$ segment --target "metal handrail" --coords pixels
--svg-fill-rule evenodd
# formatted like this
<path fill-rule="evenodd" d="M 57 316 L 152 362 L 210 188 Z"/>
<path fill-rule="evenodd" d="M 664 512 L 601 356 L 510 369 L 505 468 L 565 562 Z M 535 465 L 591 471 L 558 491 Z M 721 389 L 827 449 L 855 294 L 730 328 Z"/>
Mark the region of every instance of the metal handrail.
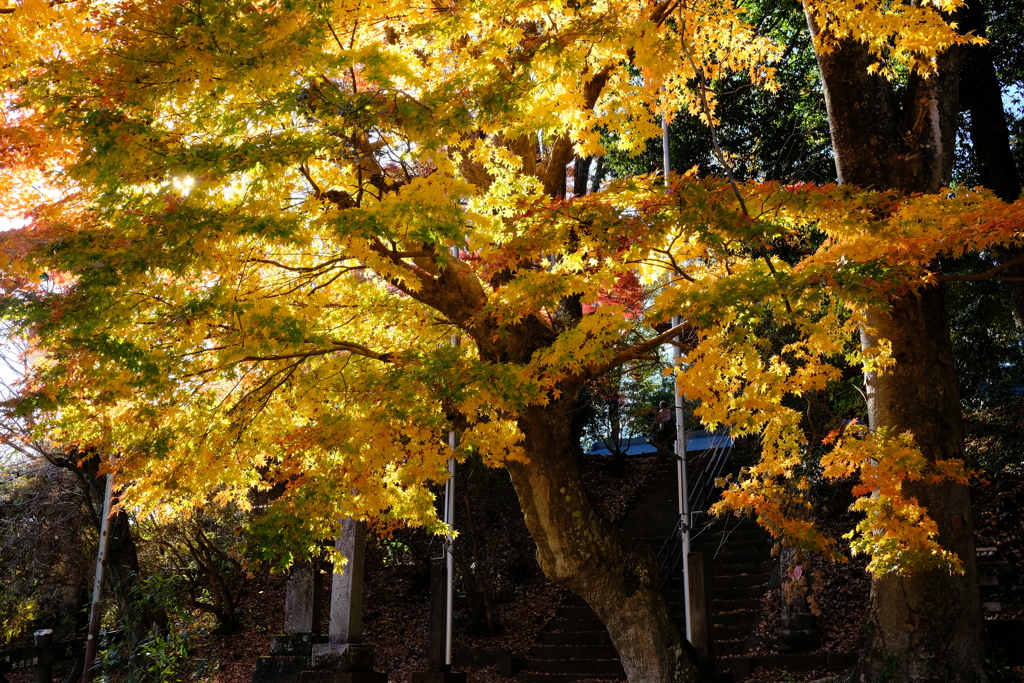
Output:
<path fill-rule="evenodd" d="M 658 552 L 659 570 L 661 577 L 661 590 L 665 589 L 671 577 L 681 561 L 681 550 L 684 522 L 681 516 L 670 535 L 666 538 Z"/>
<path fill-rule="evenodd" d="M 722 435 L 713 441 L 714 445 L 708 465 L 702 472 L 694 486 L 694 490 L 690 497 L 691 507 L 691 512 L 704 513 L 710 505 L 711 499 L 718 488 L 716 482 L 721 475 L 733 447 L 733 439 L 727 435 Z M 727 442 L 729 447 L 723 447 Z"/>
<path fill-rule="evenodd" d="M 733 439 L 727 435 L 712 435 L 712 448 L 708 462 L 698 478 L 694 483 L 689 497 L 691 528 L 695 516 L 706 512 L 717 489 L 716 481 L 721 475 L 733 447 Z M 666 538 L 658 552 L 659 568 L 661 575 L 661 588 L 665 588 L 672 577 L 683 562 L 682 551 L 683 535 L 686 530 L 684 519 L 681 515 L 673 530 Z"/>

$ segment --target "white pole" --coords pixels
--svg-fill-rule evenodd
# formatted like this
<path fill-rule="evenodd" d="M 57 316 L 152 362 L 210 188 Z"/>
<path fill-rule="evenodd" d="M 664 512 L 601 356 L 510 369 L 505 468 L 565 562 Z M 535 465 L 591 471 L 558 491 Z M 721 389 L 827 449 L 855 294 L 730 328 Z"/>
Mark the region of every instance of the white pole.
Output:
<path fill-rule="evenodd" d="M 452 547 L 453 537 L 450 533 L 447 538 L 446 553 L 446 622 L 445 665 L 452 666 L 453 621 L 454 556 Z M 448 458 L 449 479 L 446 484 L 445 493 L 445 522 L 450 528 L 454 528 L 455 508 L 455 472 L 456 462 L 454 456 Z M 456 432 L 452 430 L 449 434 L 449 446 L 453 454 L 456 446 Z"/>
<path fill-rule="evenodd" d="M 691 599 L 687 565 L 690 548 L 690 531 L 691 517 L 688 496 L 688 466 L 685 425 L 685 415 L 682 393 L 677 374 L 675 385 L 677 473 L 679 512 L 683 524 L 682 537 L 682 563 L 684 575 L 684 605 L 687 640 L 691 640 L 692 622 L 690 613 Z M 680 365 L 681 347 L 673 345 L 673 361 L 676 366 Z M 673 326 L 679 325 L 681 321 L 677 315 L 673 320 Z M 678 337 L 676 341 L 681 342 L 683 337 Z"/>
<path fill-rule="evenodd" d="M 690 514 L 688 496 L 687 450 L 681 387 L 677 376 L 674 384 L 676 423 L 676 441 L 678 510 L 683 525 L 682 548 L 682 562 L 684 581 L 684 608 L 687 640 L 691 641 L 692 620 L 690 613 L 691 598 L 687 567 L 688 557 L 690 550 Z M 670 170 L 670 144 L 667 117 L 663 112 L 662 119 L 663 169 L 666 186 L 668 185 Z M 681 346 L 673 345 L 673 365 L 678 369 L 681 357 Z M 681 324 L 681 316 L 674 316 L 671 325 L 675 327 Z M 675 340 L 681 344 L 681 336 Z"/>
<path fill-rule="evenodd" d="M 90 620 L 83 666 L 82 683 L 90 683 L 92 675 L 92 669 L 97 649 L 101 618 L 100 607 L 107 553 L 109 545 L 109 519 L 112 502 L 113 478 L 113 472 L 107 474 L 94 578 L 93 595 L 91 607 Z"/>
<path fill-rule="evenodd" d="M 669 143 L 669 131 L 666 114 L 662 114 L 662 132 L 663 154 L 663 173 L 666 185 L 668 184 L 668 179 L 671 168 L 670 163 L 670 157 L 669 152 L 670 148 Z"/>
<path fill-rule="evenodd" d="M 454 568 L 453 535 L 449 534 L 447 538 L 446 553 L 446 620 L 445 663 L 449 668 L 452 664 L 453 622 Z M 448 467 L 449 477 L 445 489 L 445 521 L 450 529 L 454 529 L 455 511 L 455 477 L 456 461 L 454 455 L 457 443 L 457 433 L 453 429 L 449 434 L 449 446 L 451 454 L 448 460 Z M 458 246 L 453 245 L 450 250 L 454 258 L 458 260 L 459 254 Z M 453 346 L 459 346 L 459 339 L 454 333 L 450 339 Z"/>

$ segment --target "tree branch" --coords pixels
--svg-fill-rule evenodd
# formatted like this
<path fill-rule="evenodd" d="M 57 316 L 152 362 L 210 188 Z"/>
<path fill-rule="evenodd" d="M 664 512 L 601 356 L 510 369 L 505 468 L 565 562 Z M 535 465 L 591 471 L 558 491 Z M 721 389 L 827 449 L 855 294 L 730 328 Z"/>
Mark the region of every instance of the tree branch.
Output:
<path fill-rule="evenodd" d="M 595 378 L 626 362 L 646 357 L 648 352 L 666 342 L 678 344 L 682 348 L 688 348 L 673 341 L 673 337 L 680 336 L 685 332 L 693 330 L 687 322 L 683 322 L 667 331 L 639 344 L 633 346 L 617 354 L 611 359 L 600 364 L 587 366 L 586 371 L 586 377 Z"/>
<path fill-rule="evenodd" d="M 239 362 L 286 360 L 300 358 L 308 358 L 340 352 L 347 352 L 387 363 L 393 362 L 391 354 L 376 352 L 361 344 L 349 342 L 332 341 L 333 346 L 329 348 L 283 354 L 272 354 L 260 356 L 245 356 Z"/>
<path fill-rule="evenodd" d="M 971 274 L 967 275 L 942 275 L 936 276 L 936 281 L 941 282 L 965 282 L 989 280 L 1010 281 L 1021 281 L 1023 278 L 1005 278 L 995 277 L 998 273 L 1017 265 L 1024 264 L 1024 255 L 1021 255 L 989 270 L 982 273 Z"/>

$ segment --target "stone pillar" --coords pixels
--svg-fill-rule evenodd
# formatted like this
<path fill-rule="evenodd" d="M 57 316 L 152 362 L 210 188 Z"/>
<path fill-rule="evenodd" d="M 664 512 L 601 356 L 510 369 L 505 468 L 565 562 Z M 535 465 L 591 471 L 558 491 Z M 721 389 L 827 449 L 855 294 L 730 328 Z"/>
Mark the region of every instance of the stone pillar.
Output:
<path fill-rule="evenodd" d="M 428 664 L 427 671 L 412 672 L 412 683 L 466 683 L 467 673 L 451 671 L 451 666 L 445 663 L 447 602 L 446 567 L 442 561 L 435 560 L 431 565 L 430 588 L 430 610 L 428 644 Z"/>
<path fill-rule="evenodd" d="M 790 547 L 783 547 L 780 554 L 780 571 L 782 582 L 783 603 L 781 618 L 781 627 L 778 632 L 780 649 L 784 651 L 796 651 L 813 649 L 819 646 L 821 641 L 821 630 L 818 626 L 811 599 L 812 593 L 811 578 L 808 558 L 800 551 Z"/>
<path fill-rule="evenodd" d="M 342 525 L 342 532 L 335 544 L 336 551 L 348 560 L 340 572 L 336 567 L 332 577 L 332 590 L 330 608 L 329 642 L 333 644 L 348 643 L 353 644 L 361 642 L 361 630 L 366 524 L 347 518 Z"/>
<path fill-rule="evenodd" d="M 313 644 L 325 642 L 327 638 L 320 634 L 319 616 L 322 591 L 317 580 L 317 572 L 311 561 L 294 564 L 289 573 L 286 589 L 284 623 L 284 633 L 272 637 L 270 649 L 271 657 L 259 657 L 253 677 L 253 683 L 296 683 L 301 672 L 310 667 Z"/>
<path fill-rule="evenodd" d="M 446 641 L 447 593 L 446 588 L 446 567 L 443 562 L 435 560 L 431 563 L 430 580 L 430 605 L 428 643 L 428 671 L 439 672 L 450 670 L 450 666 L 445 663 Z"/>
<path fill-rule="evenodd" d="M 284 633 L 289 634 L 320 633 L 320 612 L 322 593 L 317 582 L 316 572 L 312 562 L 303 562 L 292 567 L 286 587 Z"/>
<path fill-rule="evenodd" d="M 705 558 L 702 552 L 690 552 L 687 557 L 687 570 L 684 578 L 689 584 L 691 598 L 689 618 L 690 622 L 691 642 L 702 661 L 710 662 L 712 653 L 711 628 L 712 624 L 710 607 L 711 603 Z"/>
<path fill-rule="evenodd" d="M 332 588 L 328 634 L 328 642 L 315 644 L 312 649 L 312 670 L 301 673 L 300 683 L 387 683 L 387 675 L 373 671 L 374 647 L 369 645 L 361 644 L 361 626 L 363 587 L 363 577 L 366 523 L 347 518 L 342 523 L 341 534 L 334 547 L 346 560 L 343 567 L 336 566 L 332 579 Z"/>
<path fill-rule="evenodd" d="M 41 651 L 37 658 L 37 663 L 32 667 L 33 683 L 52 683 L 53 677 L 53 633 L 52 629 L 42 629 L 34 632 L 33 636 L 34 646 Z"/>

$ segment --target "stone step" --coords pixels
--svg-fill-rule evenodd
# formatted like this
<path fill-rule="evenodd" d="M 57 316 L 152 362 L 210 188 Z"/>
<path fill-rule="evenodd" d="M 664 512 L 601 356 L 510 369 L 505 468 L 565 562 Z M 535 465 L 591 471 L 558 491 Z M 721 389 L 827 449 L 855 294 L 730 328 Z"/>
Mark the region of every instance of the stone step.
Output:
<path fill-rule="evenodd" d="M 742 625 L 748 628 L 756 619 L 760 612 L 750 611 L 738 612 L 718 613 L 713 614 L 712 619 L 713 626 L 729 627 Z"/>
<path fill-rule="evenodd" d="M 665 540 L 665 536 L 659 535 L 633 535 L 632 538 L 639 542 L 644 543 L 652 548 L 656 551 L 660 549 Z"/>
<path fill-rule="evenodd" d="M 593 620 L 599 618 L 589 606 L 567 605 L 559 608 L 556 613 L 558 617 L 565 619 L 586 619 Z"/>
<path fill-rule="evenodd" d="M 564 660 L 581 659 L 599 660 L 604 659 L 614 659 L 618 657 L 616 650 L 610 646 L 587 646 L 573 645 L 567 646 L 545 645 L 532 647 L 529 652 L 531 658 L 539 660 L 548 659 L 560 659 Z"/>
<path fill-rule="evenodd" d="M 741 574 L 751 574 L 755 573 L 769 575 L 775 567 L 775 560 L 763 560 L 759 562 L 735 562 L 723 563 L 715 562 L 715 573 L 716 577 L 734 577 Z"/>
<path fill-rule="evenodd" d="M 741 624 L 723 625 L 714 624 L 711 630 L 712 636 L 715 642 L 722 640 L 745 640 L 751 631 L 752 623 Z"/>
<path fill-rule="evenodd" d="M 711 589 L 741 588 L 766 585 L 770 577 L 767 573 L 761 572 L 762 573 L 740 574 L 733 574 L 720 576 L 714 575 L 708 580 L 708 584 Z M 751 597 L 748 595 L 740 596 L 735 597 Z"/>
<path fill-rule="evenodd" d="M 746 640 L 760 612 L 760 603 L 776 561 L 771 556 L 772 543 L 764 532 L 751 520 L 729 517 L 717 519 L 701 514 L 695 517 L 697 525 L 691 535 L 692 550 L 704 553 L 711 604 L 712 649 L 716 657 L 741 655 Z M 581 597 L 573 595 L 567 597 L 530 652 L 530 659 L 524 660 L 518 679 L 527 683 L 569 683 L 580 680 L 623 680 L 623 670 L 604 627 Z M 675 461 L 660 461 L 620 523 L 619 528 L 657 553 L 678 522 L 676 466 Z M 684 579 L 678 568 L 666 583 L 665 596 L 675 618 L 683 616 Z M 691 462 L 691 476 L 695 478 L 705 460 L 694 458 Z"/>
<path fill-rule="evenodd" d="M 724 529 L 713 528 L 704 530 L 698 537 L 695 533 L 695 541 L 719 543 L 728 546 L 743 542 L 755 542 L 770 545 L 775 544 L 764 530 L 759 527 L 750 527 L 752 528 Z"/>
<path fill-rule="evenodd" d="M 753 543 L 764 544 L 771 547 L 772 543 L 766 536 L 764 532 L 759 529 L 747 531 L 737 531 L 726 534 L 724 539 L 720 532 L 693 530 L 691 534 L 691 547 L 702 551 L 713 550 L 720 546 L 727 547 L 739 543 Z"/>
<path fill-rule="evenodd" d="M 550 659 L 540 660 L 526 659 L 520 661 L 520 672 L 525 672 L 556 674 L 562 674 L 624 676 L 624 672 L 618 659 L 610 659 L 591 660 L 579 659 Z"/>
<path fill-rule="evenodd" d="M 670 513 L 666 513 L 663 506 L 652 506 L 648 509 L 638 509 L 626 515 L 621 522 L 623 526 L 631 524 L 645 524 L 650 526 L 651 528 L 663 526 L 667 524 L 674 527 L 680 518 L 673 505 Z"/>
<path fill-rule="evenodd" d="M 657 505 L 652 505 L 648 507 L 638 508 L 622 518 L 622 523 L 625 524 L 648 522 L 653 526 L 660 526 L 669 522 L 674 526 L 679 518 L 676 508 L 675 503 L 660 503 Z"/>
<path fill-rule="evenodd" d="M 542 645 L 563 646 L 606 647 L 612 647 L 611 639 L 607 632 L 587 632 L 573 631 L 553 632 L 549 631 L 540 633 L 538 640 Z"/>
<path fill-rule="evenodd" d="M 713 575 L 713 570 L 706 572 L 712 576 L 707 579 L 707 586 L 712 595 L 712 599 L 748 599 L 759 595 L 752 596 L 746 592 L 742 595 L 731 596 L 727 594 L 733 589 L 746 589 L 752 587 L 762 587 L 768 584 L 770 577 L 770 573 L 748 574 L 740 574 L 720 576 Z M 675 572 L 663 584 L 663 591 L 668 599 L 672 599 L 672 594 L 681 593 L 684 589 L 685 580 L 677 566 Z"/>
<path fill-rule="evenodd" d="M 727 639 L 715 637 L 712 646 L 714 657 L 716 658 L 740 655 L 745 651 L 745 637 L 740 639 Z"/>
<path fill-rule="evenodd" d="M 625 676 L 610 674 L 561 674 L 530 672 L 524 672 L 517 674 L 516 679 L 525 683 L 573 683 L 580 680 L 608 680 L 612 681 L 625 680 Z"/>
<path fill-rule="evenodd" d="M 760 598 L 766 591 L 767 583 L 759 585 L 736 587 L 738 586 L 715 588 L 711 588 L 711 599 L 713 600 L 727 597 L 731 599 L 754 598 Z"/>
<path fill-rule="evenodd" d="M 646 488 L 644 492 L 638 499 L 640 501 L 650 498 L 661 497 L 671 497 L 674 501 L 678 495 L 677 487 L 674 481 L 669 483 L 660 483 Z"/>
<path fill-rule="evenodd" d="M 660 478 L 652 480 L 648 483 L 640 494 L 638 500 L 648 496 L 669 495 L 677 495 L 677 488 L 676 475 L 674 471 L 667 476 L 664 475 Z"/>
<path fill-rule="evenodd" d="M 725 533 L 732 533 L 757 530 L 763 535 L 767 536 L 767 534 L 757 522 L 746 518 L 740 519 L 730 516 L 722 517 L 708 516 L 701 526 L 709 531 Z"/>
<path fill-rule="evenodd" d="M 724 597 L 717 599 L 712 599 L 711 604 L 714 613 L 727 613 L 735 611 L 759 611 L 761 604 L 760 599 L 756 598 L 738 598 Z"/>
<path fill-rule="evenodd" d="M 624 532 L 632 537 L 659 537 L 662 541 L 672 533 L 676 526 L 676 520 L 653 522 L 647 519 L 626 520 L 618 527 Z"/>
<path fill-rule="evenodd" d="M 655 511 L 640 512 L 635 515 L 627 515 L 622 522 L 621 527 L 624 528 L 631 526 L 641 528 L 659 529 L 668 526 L 670 530 L 675 527 L 679 518 L 678 514 L 659 514 Z"/>
<path fill-rule="evenodd" d="M 678 516 L 678 507 L 677 498 L 674 493 L 665 492 L 641 496 L 631 508 L 624 513 L 627 515 L 631 515 L 635 516 L 642 512 L 664 515 L 669 515 L 674 514 Z"/>
<path fill-rule="evenodd" d="M 840 672 L 848 669 L 856 663 L 856 655 L 847 653 L 829 652 L 816 654 L 782 654 L 756 655 L 745 657 L 716 656 L 715 668 L 717 673 L 722 674 L 730 672 L 735 680 L 746 677 L 751 672 L 758 668 L 796 673 L 801 673 L 819 670 L 826 670 L 830 672 Z"/>
<path fill-rule="evenodd" d="M 626 536 L 645 543 L 657 553 L 662 547 L 666 540 L 672 533 L 674 527 L 669 526 L 657 527 L 635 523 L 636 524 L 623 525 L 622 530 Z"/>
<path fill-rule="evenodd" d="M 605 633 L 606 629 L 603 623 L 597 617 L 586 619 L 563 619 L 557 618 L 553 619 L 548 623 L 548 627 L 551 631 L 572 632 L 594 632 Z"/>
<path fill-rule="evenodd" d="M 703 552 L 713 552 L 719 548 L 725 550 L 748 545 L 762 546 L 770 549 L 774 544 L 761 535 L 752 533 L 748 534 L 744 533 L 739 535 L 733 536 L 723 539 L 715 535 L 707 535 L 703 534 L 691 536 L 691 547 L 698 548 Z"/>
<path fill-rule="evenodd" d="M 752 562 L 772 562 L 776 560 L 768 546 L 753 546 L 743 547 L 738 545 L 716 550 L 695 550 L 691 547 L 694 552 L 701 552 L 704 556 L 707 563 L 713 563 L 717 566 L 727 566 L 731 564 L 736 564 Z"/>

